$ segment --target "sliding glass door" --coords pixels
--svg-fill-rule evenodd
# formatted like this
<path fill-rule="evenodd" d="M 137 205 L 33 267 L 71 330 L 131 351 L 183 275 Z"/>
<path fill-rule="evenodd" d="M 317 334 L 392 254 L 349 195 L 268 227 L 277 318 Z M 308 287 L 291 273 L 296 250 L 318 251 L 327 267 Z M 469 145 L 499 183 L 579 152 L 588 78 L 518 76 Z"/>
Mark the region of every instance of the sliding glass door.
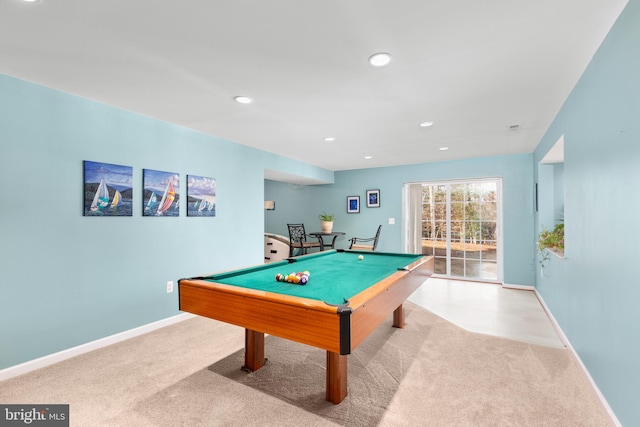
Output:
<path fill-rule="evenodd" d="M 421 253 L 435 256 L 436 274 L 456 278 L 464 278 L 470 280 L 501 281 L 500 248 L 500 179 L 486 179 L 470 181 L 451 181 L 431 183 L 427 182 L 408 185 L 408 211 L 416 213 L 407 216 L 408 228 L 414 230 L 407 233 L 408 239 L 415 242 L 409 242 L 408 251 L 419 249 Z"/>

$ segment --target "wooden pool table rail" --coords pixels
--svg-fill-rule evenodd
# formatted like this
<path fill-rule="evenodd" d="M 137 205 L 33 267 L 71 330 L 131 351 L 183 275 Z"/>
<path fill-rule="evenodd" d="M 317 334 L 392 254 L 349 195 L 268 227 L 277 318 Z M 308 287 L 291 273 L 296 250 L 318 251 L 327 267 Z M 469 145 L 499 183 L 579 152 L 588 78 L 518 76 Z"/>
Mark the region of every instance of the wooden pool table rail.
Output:
<path fill-rule="evenodd" d="M 332 351 L 340 353 L 339 319 L 336 306 L 330 306 L 321 301 L 294 297 L 256 290 L 238 288 L 233 286 L 198 280 L 184 280 L 179 280 L 180 310 L 243 327 L 252 330 L 277 336 Z"/>

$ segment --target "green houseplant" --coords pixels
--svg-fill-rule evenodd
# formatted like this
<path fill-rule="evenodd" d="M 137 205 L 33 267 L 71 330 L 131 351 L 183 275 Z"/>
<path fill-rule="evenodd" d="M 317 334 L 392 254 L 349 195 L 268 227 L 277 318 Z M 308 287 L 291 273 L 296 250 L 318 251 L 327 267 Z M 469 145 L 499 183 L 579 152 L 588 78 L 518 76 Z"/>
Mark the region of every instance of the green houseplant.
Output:
<path fill-rule="evenodd" d="M 543 227 L 543 228 L 538 237 L 537 248 L 541 256 L 540 264 L 544 267 L 544 263 L 549 259 L 548 250 L 560 256 L 564 256 L 564 223 L 561 222 L 555 225 L 554 229 L 550 231 Z"/>
<path fill-rule="evenodd" d="M 332 214 L 323 213 L 319 215 L 319 218 L 321 222 L 321 227 L 323 232 L 328 233 L 332 232 L 333 224 L 335 216 L 336 215 Z"/>
<path fill-rule="evenodd" d="M 329 214 L 323 213 L 319 215 L 319 219 L 322 221 L 333 222 L 335 217 L 335 215 L 333 214 Z"/>

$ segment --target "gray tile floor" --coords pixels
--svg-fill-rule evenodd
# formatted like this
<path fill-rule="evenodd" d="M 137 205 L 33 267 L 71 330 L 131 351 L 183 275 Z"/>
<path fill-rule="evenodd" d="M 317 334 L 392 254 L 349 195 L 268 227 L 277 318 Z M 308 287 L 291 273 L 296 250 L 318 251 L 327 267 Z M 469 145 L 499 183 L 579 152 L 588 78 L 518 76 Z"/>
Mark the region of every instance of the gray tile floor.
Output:
<path fill-rule="evenodd" d="M 564 347 L 550 320 L 533 291 L 504 288 L 496 284 L 431 278 L 410 296 L 409 301 L 422 307 L 451 322 L 467 330 L 549 347 L 560 348 Z"/>

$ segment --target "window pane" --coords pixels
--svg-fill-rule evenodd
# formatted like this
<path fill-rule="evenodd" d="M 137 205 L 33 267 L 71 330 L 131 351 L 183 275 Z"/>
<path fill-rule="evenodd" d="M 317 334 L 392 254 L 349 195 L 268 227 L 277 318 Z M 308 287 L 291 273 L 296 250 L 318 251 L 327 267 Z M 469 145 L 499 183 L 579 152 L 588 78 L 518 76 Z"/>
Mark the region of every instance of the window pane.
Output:
<path fill-rule="evenodd" d="M 480 239 L 480 223 L 477 221 L 466 221 L 465 224 L 465 238 L 470 242 L 474 243 L 478 243 Z"/>
<path fill-rule="evenodd" d="M 442 221 L 436 221 L 435 223 L 434 221 L 435 231 L 435 235 L 431 237 L 433 238 L 438 239 L 446 239 L 447 235 L 446 222 Z"/>
<path fill-rule="evenodd" d="M 469 184 L 467 188 L 468 193 L 466 199 L 468 203 L 477 204 L 478 204 L 481 199 L 482 193 L 482 186 L 479 184 Z"/>
<path fill-rule="evenodd" d="M 465 204 L 461 203 L 451 203 L 451 219 L 454 220 L 462 220 L 466 219 L 465 210 Z"/>
<path fill-rule="evenodd" d="M 461 258 L 465 257 L 465 244 L 464 239 L 453 239 L 452 237 L 451 246 L 451 257 L 454 257 Z"/>
<path fill-rule="evenodd" d="M 496 222 L 494 221 L 483 221 L 481 224 L 481 238 L 483 239 L 496 240 Z"/>
<path fill-rule="evenodd" d="M 423 186 L 422 199 L 422 203 L 424 204 L 428 204 L 432 202 L 433 201 L 432 196 L 432 187 L 428 186 Z"/>
<path fill-rule="evenodd" d="M 451 238 L 456 240 L 463 239 L 464 237 L 464 223 L 460 221 L 452 221 L 451 224 Z"/>
<path fill-rule="evenodd" d="M 485 220 L 496 220 L 497 218 L 497 206 L 496 202 L 484 202 L 481 206 L 481 210 L 480 214 L 482 219 Z"/>
<path fill-rule="evenodd" d="M 422 254 L 430 256 L 435 254 L 434 248 L 430 241 L 426 240 L 422 240 Z"/>
<path fill-rule="evenodd" d="M 430 239 L 435 238 L 435 223 L 432 221 L 423 221 L 422 224 L 422 238 L 425 239 Z"/>
<path fill-rule="evenodd" d="M 440 186 L 434 186 L 434 201 L 442 203 L 446 202 L 446 186 L 442 185 L 438 185 Z"/>
<path fill-rule="evenodd" d="M 483 241 L 481 248 L 482 248 L 481 258 L 484 260 L 491 260 L 495 261 L 497 259 L 496 256 L 496 242 L 494 241 Z"/>
<path fill-rule="evenodd" d="M 480 259 L 480 256 L 481 244 L 468 241 L 466 243 L 466 258 L 469 259 Z"/>
<path fill-rule="evenodd" d="M 480 218 L 480 205 L 477 203 L 473 202 L 469 202 L 465 204 L 465 220 L 479 220 Z"/>
<path fill-rule="evenodd" d="M 454 203 L 456 202 L 461 203 L 465 201 L 465 195 L 466 185 L 464 184 L 455 184 L 451 185 L 451 202 Z"/>
<path fill-rule="evenodd" d="M 445 274 L 447 273 L 446 268 L 446 258 L 439 257 L 435 257 L 435 264 L 434 273 L 437 274 Z"/>
<path fill-rule="evenodd" d="M 445 221 L 447 216 L 446 209 L 446 204 L 444 203 L 436 203 L 431 206 L 433 206 L 432 210 L 430 214 L 433 215 L 433 219 L 441 221 Z"/>
<path fill-rule="evenodd" d="M 457 276 L 464 277 L 464 259 L 451 259 L 451 275 L 453 276 Z"/>

